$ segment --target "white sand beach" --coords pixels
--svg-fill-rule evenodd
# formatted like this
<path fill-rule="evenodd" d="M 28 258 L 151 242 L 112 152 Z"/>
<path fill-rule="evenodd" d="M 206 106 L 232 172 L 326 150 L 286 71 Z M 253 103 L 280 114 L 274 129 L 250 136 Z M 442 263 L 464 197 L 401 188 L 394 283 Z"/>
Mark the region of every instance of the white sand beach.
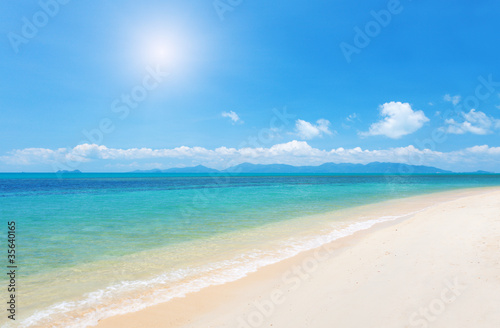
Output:
<path fill-rule="evenodd" d="M 378 225 L 275 264 L 264 267 L 242 279 L 219 286 L 215 286 L 133 313 L 108 318 L 99 323 L 98 328 L 155 327 L 197 327 L 240 328 L 271 327 L 276 328 L 387 327 L 500 327 L 500 188 L 477 188 L 423 196 L 408 202 L 410 209 L 405 209 L 405 203 L 383 209 L 386 214 L 423 210 L 411 216 Z"/>

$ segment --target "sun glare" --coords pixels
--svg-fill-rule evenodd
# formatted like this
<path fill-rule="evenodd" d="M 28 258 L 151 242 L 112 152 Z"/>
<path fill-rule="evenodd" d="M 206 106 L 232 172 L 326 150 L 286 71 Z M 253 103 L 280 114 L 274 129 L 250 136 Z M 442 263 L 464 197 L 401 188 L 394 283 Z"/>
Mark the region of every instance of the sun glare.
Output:
<path fill-rule="evenodd" d="M 163 36 L 149 36 L 142 40 L 142 61 L 149 65 L 157 66 L 158 65 L 162 66 L 177 67 L 181 66 L 184 58 L 187 54 L 181 38 L 165 35 Z"/>
<path fill-rule="evenodd" d="M 148 64 L 161 65 L 171 65 L 175 64 L 175 46 L 166 42 L 162 41 L 157 41 L 152 44 L 148 45 L 144 54 L 148 63 Z"/>
<path fill-rule="evenodd" d="M 175 82 L 177 87 L 188 85 L 200 67 L 200 58 L 194 54 L 201 53 L 200 48 L 204 45 L 204 40 L 199 40 L 190 28 L 180 24 L 169 23 L 155 24 L 151 23 L 143 26 L 133 25 L 134 29 L 128 31 L 129 35 L 127 44 L 128 46 L 130 64 L 128 67 L 133 74 L 142 74 L 145 68 L 161 69 L 170 72 L 175 78 Z"/>

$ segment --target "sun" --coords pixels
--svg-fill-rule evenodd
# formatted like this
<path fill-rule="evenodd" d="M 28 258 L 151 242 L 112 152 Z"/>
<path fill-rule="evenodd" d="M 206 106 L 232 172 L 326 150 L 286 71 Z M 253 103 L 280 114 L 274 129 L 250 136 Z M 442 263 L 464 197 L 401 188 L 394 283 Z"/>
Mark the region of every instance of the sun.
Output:
<path fill-rule="evenodd" d="M 156 41 L 146 47 L 145 54 L 146 59 L 149 64 L 158 65 L 170 65 L 175 64 L 175 58 L 176 60 L 175 51 L 175 46 L 166 42 L 162 41 Z"/>
<path fill-rule="evenodd" d="M 156 45 L 150 50 L 151 54 L 152 55 L 150 55 L 152 59 L 158 61 L 162 61 L 166 59 L 167 55 L 167 46 L 163 44 L 159 44 L 157 45 Z"/>
<path fill-rule="evenodd" d="M 142 59 L 147 65 L 160 66 L 177 67 L 181 65 L 183 60 L 186 55 L 182 40 L 171 36 L 151 36 L 142 41 Z"/>
<path fill-rule="evenodd" d="M 201 53 L 208 53 L 200 50 L 205 47 L 205 40 L 200 38 L 193 28 L 184 24 L 172 22 L 164 23 L 156 23 L 152 22 L 145 25 L 137 24 L 133 25 L 134 29 L 129 26 L 127 31 L 128 35 L 125 40 L 127 48 L 128 68 L 134 72 L 141 72 L 145 69 L 159 69 L 170 72 L 174 76 L 178 85 L 189 82 L 198 72 L 206 57 L 202 57 L 195 55 Z"/>

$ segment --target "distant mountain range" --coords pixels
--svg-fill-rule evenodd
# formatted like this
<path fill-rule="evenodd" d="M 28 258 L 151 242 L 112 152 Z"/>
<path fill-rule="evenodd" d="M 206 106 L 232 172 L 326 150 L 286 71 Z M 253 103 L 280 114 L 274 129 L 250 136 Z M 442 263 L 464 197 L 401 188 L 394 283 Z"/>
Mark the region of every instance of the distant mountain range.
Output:
<path fill-rule="evenodd" d="M 200 165 L 192 167 L 178 168 L 174 168 L 163 170 L 158 169 L 148 170 L 137 170 L 132 173 L 386 173 L 390 174 L 413 173 L 429 174 L 440 173 L 454 173 L 454 172 L 427 166 L 402 164 L 398 163 L 389 163 L 374 162 L 367 164 L 355 164 L 343 163 L 339 164 L 331 163 L 327 163 L 317 166 L 295 166 L 283 164 L 270 164 L 266 165 L 262 164 L 243 163 L 223 170 L 217 170 Z M 478 171 L 477 174 L 490 172 Z"/>
<path fill-rule="evenodd" d="M 78 174 L 83 173 L 79 170 L 75 170 L 71 171 L 67 170 L 60 170 L 55 173 L 57 174 Z"/>
<path fill-rule="evenodd" d="M 357 164 L 343 163 L 339 164 L 331 163 L 327 163 L 317 166 L 296 166 L 277 164 L 266 165 L 245 163 L 231 167 L 224 171 L 228 172 L 255 173 L 452 173 L 452 172 L 433 167 L 409 165 L 405 164 L 372 162 L 368 164 Z"/>

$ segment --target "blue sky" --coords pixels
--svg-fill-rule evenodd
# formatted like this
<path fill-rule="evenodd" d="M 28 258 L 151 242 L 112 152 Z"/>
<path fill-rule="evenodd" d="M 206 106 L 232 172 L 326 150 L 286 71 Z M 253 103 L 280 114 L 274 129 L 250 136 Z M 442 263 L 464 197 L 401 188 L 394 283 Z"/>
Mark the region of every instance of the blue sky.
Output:
<path fill-rule="evenodd" d="M 58 169 L 79 169 L 83 171 L 123 171 L 203 164 L 212 167 L 221 168 L 244 162 L 262 163 L 319 164 L 326 162 L 349 162 L 392 161 L 436 166 L 456 171 L 485 170 L 500 172 L 500 76 L 498 40 L 500 5 L 497 1 L 326 1 L 307 3 L 300 1 L 219 0 L 189 1 L 84 1 L 6 1 L 0 14 L 0 111 L 0 171 L 52 171 Z"/>

